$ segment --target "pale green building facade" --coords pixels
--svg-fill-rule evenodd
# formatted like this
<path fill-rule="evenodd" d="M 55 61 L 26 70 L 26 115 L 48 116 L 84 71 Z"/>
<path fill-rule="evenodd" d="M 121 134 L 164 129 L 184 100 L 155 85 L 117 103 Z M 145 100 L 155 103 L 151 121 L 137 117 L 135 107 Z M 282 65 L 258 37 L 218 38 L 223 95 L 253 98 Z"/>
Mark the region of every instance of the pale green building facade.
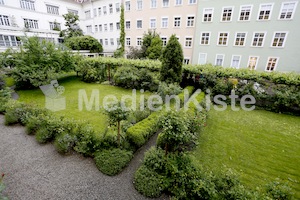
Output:
<path fill-rule="evenodd" d="M 214 65 L 220 65 L 225 67 L 246 68 L 262 71 L 300 72 L 300 11 L 298 7 L 298 1 L 266 0 L 256 0 L 248 1 L 242 0 L 238 1 L 234 0 L 198 0 L 198 8 L 196 24 L 195 37 L 193 48 L 192 64 L 201 64 L 210 63 Z"/>

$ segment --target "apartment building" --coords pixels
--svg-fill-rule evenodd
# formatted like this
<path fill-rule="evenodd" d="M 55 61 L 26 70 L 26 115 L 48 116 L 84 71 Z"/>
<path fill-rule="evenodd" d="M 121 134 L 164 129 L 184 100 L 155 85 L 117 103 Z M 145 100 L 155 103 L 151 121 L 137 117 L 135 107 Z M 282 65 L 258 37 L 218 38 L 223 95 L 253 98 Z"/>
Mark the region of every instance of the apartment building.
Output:
<path fill-rule="evenodd" d="M 123 0 L 125 13 L 125 33 L 126 31 L 125 45 L 127 51 L 129 46 L 137 47 L 141 46 L 144 33 L 147 33 L 149 29 L 157 32 L 161 37 L 164 46 L 166 45 L 168 40 L 172 34 L 176 34 L 177 37 L 182 46 L 184 55 L 184 63 L 191 63 L 193 52 L 193 45 L 195 38 L 194 36 L 196 24 L 196 15 L 198 7 L 197 0 Z"/>
<path fill-rule="evenodd" d="M 299 54 L 300 38 L 300 14 L 297 7 L 299 1 L 265 0 L 254 0 L 250 1 L 242 0 L 238 1 L 230 0 L 226 1 L 218 0 L 199 0 L 196 31 L 195 34 L 195 42 L 193 52 L 192 64 L 202 64 L 209 63 L 216 65 L 227 67 L 242 68 L 248 68 L 252 70 L 269 71 L 284 71 L 282 72 L 293 71 L 300 72 L 300 58 Z"/>

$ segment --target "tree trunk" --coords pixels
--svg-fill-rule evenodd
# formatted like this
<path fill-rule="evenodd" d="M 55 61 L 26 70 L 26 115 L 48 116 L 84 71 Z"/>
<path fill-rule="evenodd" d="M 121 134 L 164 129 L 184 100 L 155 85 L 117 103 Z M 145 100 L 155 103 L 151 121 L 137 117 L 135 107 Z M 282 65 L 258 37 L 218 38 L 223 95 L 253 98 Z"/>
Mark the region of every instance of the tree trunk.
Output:
<path fill-rule="evenodd" d="M 118 121 L 118 126 L 117 124 L 118 128 L 118 134 L 117 138 L 119 147 L 120 147 L 120 121 Z"/>

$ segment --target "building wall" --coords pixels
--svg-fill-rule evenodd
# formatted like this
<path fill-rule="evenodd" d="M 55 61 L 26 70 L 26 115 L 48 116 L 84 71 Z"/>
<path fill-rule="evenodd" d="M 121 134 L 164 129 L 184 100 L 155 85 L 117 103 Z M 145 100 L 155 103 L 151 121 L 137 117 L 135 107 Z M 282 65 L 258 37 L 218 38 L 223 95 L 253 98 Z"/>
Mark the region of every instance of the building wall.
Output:
<path fill-rule="evenodd" d="M 130 46 L 137 47 L 137 38 L 142 38 L 144 33 L 145 33 L 149 30 L 155 30 L 161 37 L 169 39 L 172 34 L 176 34 L 182 46 L 185 58 L 192 60 L 192 54 L 194 39 L 195 26 L 196 22 L 197 0 L 195 4 L 189 4 L 189 0 L 183 0 L 183 5 L 175 5 L 176 0 L 169 0 L 169 6 L 163 7 L 163 0 L 157 0 L 156 8 L 151 8 L 152 0 L 142 0 L 143 4 L 142 9 L 138 9 L 137 4 L 138 0 L 123 0 L 124 5 L 125 9 L 125 23 L 126 25 L 126 21 L 130 21 L 130 30 L 125 26 L 126 38 L 130 38 Z M 187 27 L 187 16 L 194 16 L 194 26 L 190 27 Z M 193 41 L 191 47 L 185 47 L 185 37 L 191 37 Z M 180 27 L 174 27 L 174 17 L 181 17 L 180 23 Z M 165 28 L 162 27 L 162 18 L 168 18 L 168 26 Z M 151 28 L 150 23 L 150 19 L 156 19 L 156 28 Z M 142 28 L 137 28 L 137 20 L 142 20 Z M 126 2 L 130 2 L 130 10 L 126 9 Z M 128 46 L 126 49 L 128 50 Z"/>
<path fill-rule="evenodd" d="M 193 53 L 193 64 L 197 64 L 204 61 L 205 54 L 207 55 L 206 63 L 216 64 L 216 55 L 219 54 L 224 55 L 224 59 L 223 66 L 228 67 L 232 65 L 232 56 L 237 55 L 241 56 L 240 64 L 240 68 L 245 68 L 249 66 L 249 57 L 259 57 L 255 70 L 265 71 L 269 57 L 277 58 L 277 65 L 273 70 L 286 72 L 287 71 L 293 71 L 300 72 L 300 58 L 299 54 L 300 36 L 300 17 L 299 8 L 297 8 L 298 1 L 266 0 L 263 1 L 257 0 L 248 1 L 244 0 L 239 1 L 205 0 L 200 0 L 198 8 L 197 25 L 195 36 L 195 41 Z M 287 20 L 280 20 L 279 18 L 282 2 L 295 2 L 296 6 L 292 18 Z M 269 20 L 258 20 L 260 4 L 271 3 L 273 6 Z M 238 20 L 240 13 L 240 5 L 250 5 L 252 8 L 249 21 L 242 21 Z M 286 33 L 286 37 L 284 41 L 284 46 L 278 47 L 272 47 L 273 37 L 275 32 L 282 32 Z M 229 6 L 233 6 L 232 21 L 228 22 L 221 22 L 222 13 L 222 9 Z M 265 34 L 263 46 L 259 47 L 253 47 L 253 33 L 261 32 Z M 246 38 L 244 46 L 235 46 L 235 34 L 239 32 L 242 33 L 246 33 Z M 229 32 L 228 44 L 224 46 L 218 45 L 218 36 L 220 32 Z M 213 10 L 212 22 L 203 22 L 204 12 L 205 8 L 212 8 Z M 209 45 L 201 45 L 201 33 L 210 33 Z M 201 55 L 201 59 L 199 60 L 200 53 L 206 53 Z"/>

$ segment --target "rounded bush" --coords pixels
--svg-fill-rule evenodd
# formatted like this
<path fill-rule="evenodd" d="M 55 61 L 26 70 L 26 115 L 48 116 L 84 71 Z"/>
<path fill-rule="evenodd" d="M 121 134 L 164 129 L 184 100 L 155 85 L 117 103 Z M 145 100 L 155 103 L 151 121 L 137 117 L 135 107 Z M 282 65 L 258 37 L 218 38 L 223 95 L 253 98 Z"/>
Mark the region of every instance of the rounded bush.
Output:
<path fill-rule="evenodd" d="M 49 131 L 47 128 L 42 126 L 42 127 L 39 128 L 36 133 L 36 140 L 40 143 L 45 143 L 51 141 L 54 137 L 54 136 L 53 132 Z"/>
<path fill-rule="evenodd" d="M 76 136 L 71 135 L 67 133 L 63 133 L 56 137 L 54 143 L 56 150 L 60 153 L 66 153 L 70 152 L 74 145 L 75 145 L 76 137 Z"/>

